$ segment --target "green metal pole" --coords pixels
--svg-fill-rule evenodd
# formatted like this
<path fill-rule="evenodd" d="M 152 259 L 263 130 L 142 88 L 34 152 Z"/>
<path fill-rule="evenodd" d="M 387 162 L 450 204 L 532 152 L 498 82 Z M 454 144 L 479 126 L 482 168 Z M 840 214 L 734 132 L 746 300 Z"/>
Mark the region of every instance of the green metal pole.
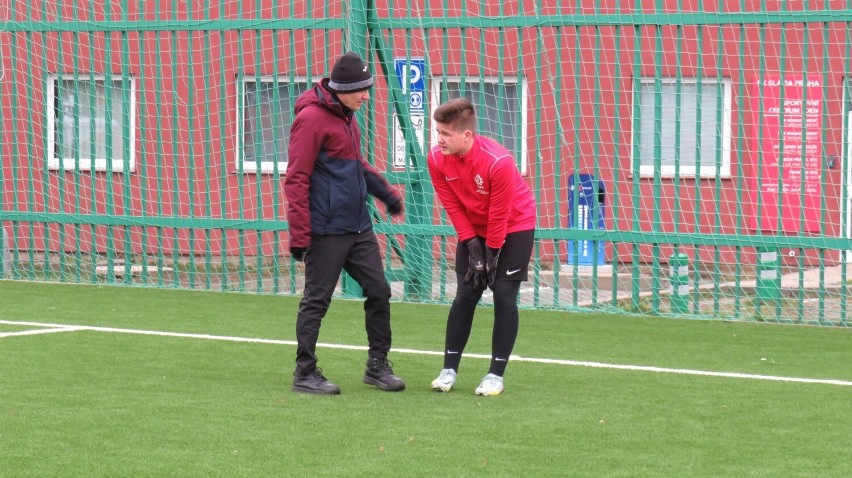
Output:
<path fill-rule="evenodd" d="M 361 58 L 367 59 L 368 32 L 367 25 L 367 0 L 351 0 L 348 6 L 347 24 L 345 34 L 345 40 L 346 51 L 356 52 Z M 344 297 L 353 298 L 363 297 L 363 291 L 354 279 L 345 272 L 342 275 L 342 292 Z M 358 123 L 363 131 L 366 122 L 364 110 L 356 112 Z"/>
<path fill-rule="evenodd" d="M 428 207 L 431 202 L 429 187 L 425 181 L 423 173 L 425 169 L 425 155 L 416 137 L 408 112 L 408 103 L 396 81 L 388 81 L 389 94 L 403 130 L 406 146 L 406 162 L 408 166 L 404 175 L 397 174 L 406 185 L 405 197 L 406 219 L 407 225 L 413 226 L 417 231 L 430 226 L 431 216 L 428 212 Z M 404 253 L 404 295 L 406 299 L 427 299 L 431 297 L 432 269 L 432 256 L 430 244 L 425 235 L 417 233 L 406 236 L 406 247 Z M 392 78 L 395 73 L 389 51 L 381 34 L 377 32 L 371 39 L 384 74 L 386 78 Z"/>
<path fill-rule="evenodd" d="M 669 276 L 670 288 L 670 304 L 672 313 L 681 314 L 685 314 L 689 312 L 689 299 L 690 295 L 689 272 L 689 259 L 687 255 L 683 253 L 676 253 L 669 258 L 670 271 Z"/>

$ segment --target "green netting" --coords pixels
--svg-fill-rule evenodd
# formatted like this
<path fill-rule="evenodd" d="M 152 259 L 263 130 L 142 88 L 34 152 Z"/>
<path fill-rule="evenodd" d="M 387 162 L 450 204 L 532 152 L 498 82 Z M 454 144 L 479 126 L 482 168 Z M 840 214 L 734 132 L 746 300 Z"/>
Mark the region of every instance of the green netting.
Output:
<path fill-rule="evenodd" d="M 369 107 L 360 116 L 367 155 L 405 195 L 406 216 L 391 221 L 379 205 L 374 212 L 395 299 L 447 303 L 455 292 L 453 231 L 435 200 L 425 167 L 425 151 L 432 145 L 430 110 L 446 99 L 466 95 L 478 105 L 481 131 L 507 145 L 537 195 L 539 218 L 530 281 L 521 288 L 523 307 L 847 325 L 848 295 L 846 258 L 850 245 L 849 79 L 852 54 L 852 2 L 533 1 L 513 2 L 407 1 L 403 2 L 329 1 L 76 2 L 0 0 L 0 222 L 3 238 L 2 276 L 18 279 L 284 294 L 300 293 L 302 274 L 288 256 L 283 178 L 293 103 L 299 94 L 325 75 L 340 54 L 351 49 L 368 58 L 378 81 Z M 338 295 L 358 296 L 357 286 L 343 277 Z"/>

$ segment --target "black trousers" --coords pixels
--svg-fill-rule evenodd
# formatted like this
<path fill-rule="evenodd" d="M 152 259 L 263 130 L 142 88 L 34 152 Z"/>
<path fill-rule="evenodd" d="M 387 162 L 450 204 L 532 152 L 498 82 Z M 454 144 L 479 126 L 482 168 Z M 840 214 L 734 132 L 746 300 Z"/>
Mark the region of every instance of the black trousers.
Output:
<path fill-rule="evenodd" d="M 296 322 L 297 349 L 296 364 L 296 374 L 304 374 L 315 368 L 317 363 L 316 348 L 321 323 L 329 307 L 333 294 L 343 269 L 362 287 L 364 296 L 365 324 L 369 347 L 369 357 L 386 357 L 391 345 L 390 304 L 391 290 L 383 269 L 381 254 L 375 233 L 371 230 L 363 233 L 331 236 L 314 236 L 304 258 L 305 268 L 305 285 Z"/>

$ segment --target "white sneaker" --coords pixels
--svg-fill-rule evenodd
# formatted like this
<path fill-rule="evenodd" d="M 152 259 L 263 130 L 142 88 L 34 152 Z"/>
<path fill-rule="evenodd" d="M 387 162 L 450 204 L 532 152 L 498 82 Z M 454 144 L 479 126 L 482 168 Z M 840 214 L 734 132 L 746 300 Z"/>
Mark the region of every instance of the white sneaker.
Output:
<path fill-rule="evenodd" d="M 495 396 L 500 394 L 504 391 L 503 377 L 488 373 L 482 380 L 480 384 L 475 391 L 476 395 L 491 396 Z"/>
<path fill-rule="evenodd" d="M 436 391 L 445 392 L 449 392 L 454 385 L 456 378 L 457 374 L 455 370 L 451 369 L 442 369 L 439 375 L 436 379 L 432 381 L 431 388 Z"/>

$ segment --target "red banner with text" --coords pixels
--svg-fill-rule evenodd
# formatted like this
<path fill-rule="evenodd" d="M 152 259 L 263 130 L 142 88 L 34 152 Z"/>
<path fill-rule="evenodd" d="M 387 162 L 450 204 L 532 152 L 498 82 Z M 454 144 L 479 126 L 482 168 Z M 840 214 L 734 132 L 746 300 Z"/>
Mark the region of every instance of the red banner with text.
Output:
<path fill-rule="evenodd" d="M 757 231 L 780 231 L 787 233 L 820 233 L 819 212 L 821 188 L 820 180 L 822 96 L 820 81 L 797 78 L 765 78 L 754 82 L 752 98 L 752 110 L 755 115 L 752 134 L 753 143 L 752 154 L 753 179 L 751 187 L 754 213 L 751 218 L 751 228 Z"/>

